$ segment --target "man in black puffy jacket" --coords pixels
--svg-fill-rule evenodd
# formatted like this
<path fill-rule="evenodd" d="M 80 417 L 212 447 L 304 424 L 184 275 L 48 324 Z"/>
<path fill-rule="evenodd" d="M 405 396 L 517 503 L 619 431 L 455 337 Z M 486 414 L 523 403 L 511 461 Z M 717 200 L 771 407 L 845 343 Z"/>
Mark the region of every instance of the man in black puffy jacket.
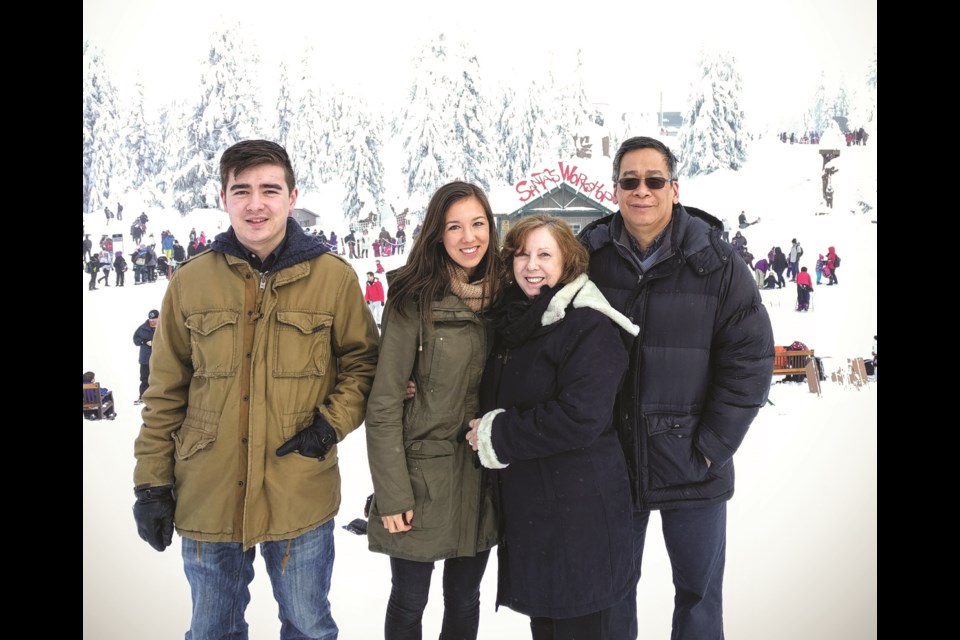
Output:
<path fill-rule="evenodd" d="M 613 176 L 619 211 L 586 227 L 579 237 L 591 254 L 589 274 L 611 304 L 641 328 L 637 338 L 623 334 L 631 363 L 617 402 L 618 429 L 630 473 L 634 504 L 634 578 L 638 581 L 649 511 L 659 509 L 676 589 L 672 639 L 722 640 L 722 588 L 726 534 L 726 502 L 734 492 L 733 456 L 766 398 L 772 378 L 774 348 L 771 323 L 747 264 L 736 256 L 733 247 L 721 240 L 722 224 L 707 213 L 680 205 L 676 156 L 657 139 L 637 137 L 626 140 L 615 155 Z M 637 589 L 611 611 L 610 638 L 631 640 L 637 638 Z"/>
<path fill-rule="evenodd" d="M 138 360 L 140 368 L 140 378 L 139 395 L 134 404 L 143 404 L 142 397 L 144 391 L 148 388 L 149 368 L 149 364 L 152 353 L 153 339 L 157 325 L 159 316 L 159 311 L 155 309 L 148 312 L 147 320 L 138 327 L 133 336 L 134 345 L 139 347 L 139 355 Z"/>

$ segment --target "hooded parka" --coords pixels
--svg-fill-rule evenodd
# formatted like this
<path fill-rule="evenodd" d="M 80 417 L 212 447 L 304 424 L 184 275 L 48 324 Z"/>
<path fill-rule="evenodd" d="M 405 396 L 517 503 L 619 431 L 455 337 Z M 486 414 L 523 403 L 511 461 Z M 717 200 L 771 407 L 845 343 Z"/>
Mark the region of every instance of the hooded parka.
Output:
<path fill-rule="evenodd" d="M 665 248 L 656 263 L 644 272 L 638 266 L 619 212 L 589 224 L 579 236 L 591 254 L 589 273 L 608 301 L 640 327 L 639 337 L 624 336 L 630 355 L 630 367 L 618 400 L 617 414 L 620 437 L 628 463 L 636 508 L 659 509 L 710 505 L 730 499 L 734 490 L 734 455 L 761 407 L 766 403 L 773 366 L 773 338 L 770 320 L 748 265 L 735 256 L 734 247 L 720 240 L 721 222 L 704 212 L 676 204 L 664 243 Z"/>
<path fill-rule="evenodd" d="M 464 436 L 469 421 L 478 415 L 477 393 L 489 347 L 487 322 L 452 293 L 432 305 L 432 326 L 424 326 L 420 311 L 411 304 L 403 316 L 390 304 L 382 318 L 381 355 L 366 414 L 367 451 L 374 489 L 368 524 L 369 549 L 393 557 L 422 562 L 474 555 L 497 544 L 497 523 L 486 471 L 480 466 Z M 382 525 L 381 516 L 400 514 L 413 509 L 412 530 L 392 534 Z M 416 395 L 404 402 L 407 380 L 416 382 Z"/>
<path fill-rule="evenodd" d="M 136 464 L 134 479 L 136 486 L 174 485 L 176 497 L 175 525 L 182 536 L 201 541 L 242 543 L 245 550 L 261 541 L 292 539 L 332 519 L 340 505 L 340 480 L 336 446 L 322 461 L 296 454 L 278 457 L 275 449 L 312 423 L 315 407 L 335 430 L 339 443 L 361 424 L 377 361 L 377 332 L 352 267 L 302 231 L 291 217 L 276 268 L 259 274 L 242 256 L 246 255 L 231 229 L 217 237 L 211 249 L 182 264 L 171 280 L 163 301 L 150 364 L 150 385 L 144 395 L 143 425 L 135 445 Z"/>

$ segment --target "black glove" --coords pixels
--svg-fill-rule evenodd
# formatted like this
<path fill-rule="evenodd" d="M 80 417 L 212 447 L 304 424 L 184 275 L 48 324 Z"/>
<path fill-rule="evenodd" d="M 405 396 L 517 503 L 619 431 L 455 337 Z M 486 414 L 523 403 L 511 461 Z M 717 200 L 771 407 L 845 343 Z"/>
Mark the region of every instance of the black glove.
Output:
<path fill-rule="evenodd" d="M 276 456 L 282 456 L 295 452 L 307 457 L 323 460 L 338 440 L 336 433 L 333 428 L 318 410 L 315 410 L 313 423 L 295 435 L 276 450 Z"/>
<path fill-rule="evenodd" d="M 155 549 L 162 552 L 172 543 L 174 524 L 175 500 L 171 485 L 155 487 L 135 488 L 136 502 L 133 509 L 139 535 Z"/>

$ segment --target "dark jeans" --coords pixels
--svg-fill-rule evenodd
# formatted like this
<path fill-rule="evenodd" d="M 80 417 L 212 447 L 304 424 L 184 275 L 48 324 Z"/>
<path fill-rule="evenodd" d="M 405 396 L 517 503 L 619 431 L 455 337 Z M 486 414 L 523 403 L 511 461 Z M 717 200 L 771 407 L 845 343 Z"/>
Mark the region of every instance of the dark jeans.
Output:
<path fill-rule="evenodd" d="M 149 368 L 149 364 L 140 364 L 140 383 L 139 392 L 141 399 L 144 392 L 148 387 Z"/>
<path fill-rule="evenodd" d="M 121 270 L 117 269 L 115 270 L 116 276 L 115 286 L 123 286 L 125 278 L 125 272 Z"/>
<path fill-rule="evenodd" d="M 775 270 L 778 282 L 778 288 L 782 287 L 786 284 L 783 273 L 783 269 L 778 269 L 780 270 Z"/>
<path fill-rule="evenodd" d="M 671 640 L 723 640 L 722 599 L 722 585 L 725 562 L 726 516 L 726 502 L 704 507 L 660 510 L 665 544 L 671 563 L 675 588 L 675 606 L 672 625 Z M 619 640 L 636 640 L 638 636 L 636 586 L 625 599 L 610 609 L 610 637 Z M 636 580 L 639 581 L 645 537 L 650 511 L 634 512 L 634 555 Z"/>
<path fill-rule="evenodd" d="M 574 618 L 564 619 L 555 619 L 539 617 L 531 618 L 530 626 L 533 640 L 607 640 L 612 637 L 609 634 L 609 609 Z"/>
<path fill-rule="evenodd" d="M 440 640 L 476 640 L 479 623 L 479 590 L 490 553 L 488 549 L 472 557 L 451 558 L 444 561 L 443 584 L 444 612 Z M 387 608 L 385 623 L 385 640 L 422 640 L 422 616 L 428 600 L 434 562 L 422 562 L 391 558 L 392 589 Z"/>
<path fill-rule="evenodd" d="M 828 284 L 838 284 L 838 280 L 836 274 L 837 268 L 834 268 L 830 270 L 830 273 L 829 280 Z"/>

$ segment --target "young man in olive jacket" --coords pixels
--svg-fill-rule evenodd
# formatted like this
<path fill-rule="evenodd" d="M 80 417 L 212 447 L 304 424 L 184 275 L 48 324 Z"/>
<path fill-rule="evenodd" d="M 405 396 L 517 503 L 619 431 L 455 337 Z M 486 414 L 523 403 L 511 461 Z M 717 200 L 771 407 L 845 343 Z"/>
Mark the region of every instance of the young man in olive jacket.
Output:
<path fill-rule="evenodd" d="M 194 602 L 189 638 L 246 637 L 244 615 L 258 542 L 279 606 L 282 638 L 334 639 L 339 635 L 328 600 L 334 554 L 333 521 L 340 503 L 340 479 L 336 444 L 361 424 L 377 363 L 378 333 L 352 268 L 313 237 L 307 236 L 291 216 L 298 195 L 287 151 L 273 142 L 254 140 L 236 143 L 221 158 L 222 202 L 232 225 L 205 251 L 177 269 L 164 296 L 153 346 L 149 386 L 144 395 L 143 425 L 135 445 L 135 517 L 140 537 L 161 552 L 171 543 L 174 526 L 182 539 L 182 559 Z"/>
<path fill-rule="evenodd" d="M 772 377 L 774 347 L 770 321 L 747 263 L 735 256 L 733 246 L 721 241 L 722 224 L 710 214 L 680 205 L 675 156 L 664 144 L 653 138 L 636 137 L 626 140 L 615 155 L 613 176 L 619 211 L 586 227 L 579 237 L 591 254 L 589 275 L 612 305 L 640 327 L 639 337 L 623 335 L 631 360 L 617 403 L 620 440 L 627 460 L 634 499 L 634 581 L 638 581 L 649 511 L 659 509 L 676 591 L 672 639 L 722 640 L 722 582 L 725 558 L 726 502 L 734 492 L 733 456 L 765 401 Z M 610 639 L 631 640 L 638 638 L 636 589 L 611 610 Z"/>

